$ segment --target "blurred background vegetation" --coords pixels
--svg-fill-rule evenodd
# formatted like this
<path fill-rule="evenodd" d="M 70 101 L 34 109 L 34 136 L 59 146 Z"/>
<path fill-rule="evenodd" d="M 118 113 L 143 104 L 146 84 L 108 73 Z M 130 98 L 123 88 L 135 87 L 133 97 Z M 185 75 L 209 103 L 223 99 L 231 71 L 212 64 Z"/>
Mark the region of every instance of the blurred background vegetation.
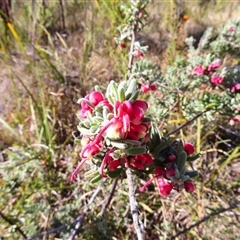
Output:
<path fill-rule="evenodd" d="M 95 87 L 96 83 L 104 91 L 105 87 L 111 79 L 121 80 L 127 69 L 127 50 L 121 50 L 114 41 L 117 31 L 117 27 L 124 19 L 117 0 L 82 1 L 78 0 L 41 0 L 22 1 L 12 0 L 7 12 L 2 6 L 0 25 L 0 153 L 0 239 L 26 239 L 44 231 L 55 230 L 48 234 L 42 234 L 37 239 L 69 239 L 73 232 L 75 224 L 71 224 L 84 210 L 97 185 L 89 182 L 80 172 L 76 182 L 70 183 L 69 178 L 73 169 L 79 161 L 79 146 L 74 144 L 72 134 L 76 129 L 78 106 L 75 102 Z M 200 175 L 197 180 L 197 187 L 194 194 L 176 193 L 167 198 L 162 198 L 154 188 L 143 194 L 137 194 L 142 218 L 147 227 L 147 239 L 240 239 L 239 224 L 240 162 L 240 133 L 236 126 L 231 127 L 226 119 L 220 118 L 214 123 L 195 121 L 179 134 L 188 141 L 195 142 L 198 150 L 204 154 L 196 163 Z M 142 39 L 150 46 L 147 56 L 164 70 L 168 64 L 172 63 L 177 54 L 186 54 L 184 39 L 192 35 L 199 40 L 207 26 L 219 27 L 229 19 L 240 18 L 240 5 L 239 1 L 205 0 L 187 1 L 173 0 L 171 1 L 155 1 L 149 5 L 149 24 L 137 38 Z M 117 182 L 116 190 L 106 211 L 104 205 L 111 193 L 112 184 L 109 180 L 103 183 L 101 190 L 86 215 L 76 239 L 135 239 L 131 216 L 128 204 L 128 187 L 124 178 Z M 165 132 L 182 124 L 185 120 L 176 112 L 168 118 Z M 136 181 L 138 187 L 145 181 Z M 2 0 L 0 6 L 7 1 Z M 86 166 L 86 171 L 91 168 Z"/>

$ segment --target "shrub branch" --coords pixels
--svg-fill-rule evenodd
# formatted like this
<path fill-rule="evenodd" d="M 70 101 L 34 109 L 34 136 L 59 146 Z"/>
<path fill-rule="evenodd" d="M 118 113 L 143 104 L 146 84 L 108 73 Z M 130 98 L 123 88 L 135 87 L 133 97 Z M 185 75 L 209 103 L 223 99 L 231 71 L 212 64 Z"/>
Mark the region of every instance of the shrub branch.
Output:
<path fill-rule="evenodd" d="M 143 225 L 140 219 L 139 218 L 137 203 L 135 197 L 135 192 L 134 185 L 132 177 L 132 173 L 130 168 L 129 167 L 126 171 L 128 184 L 129 189 L 129 193 L 130 207 L 133 220 L 135 228 L 137 235 L 138 240 L 144 240 L 145 238 L 143 231 L 142 232 L 143 227 L 142 227 Z"/>

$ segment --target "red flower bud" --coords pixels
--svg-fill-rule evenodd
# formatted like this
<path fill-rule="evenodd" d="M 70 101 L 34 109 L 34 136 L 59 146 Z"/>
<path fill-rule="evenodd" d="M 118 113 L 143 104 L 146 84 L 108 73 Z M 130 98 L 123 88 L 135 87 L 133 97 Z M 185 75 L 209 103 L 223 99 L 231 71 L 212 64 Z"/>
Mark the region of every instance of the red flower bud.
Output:
<path fill-rule="evenodd" d="M 195 149 L 193 145 L 194 144 L 192 144 L 188 142 L 186 142 L 184 146 L 184 149 L 188 156 L 189 155 L 190 155 L 194 153 Z"/>
<path fill-rule="evenodd" d="M 168 160 L 171 162 L 174 162 L 176 160 L 176 156 L 173 154 L 172 154 L 168 156 Z"/>
<path fill-rule="evenodd" d="M 91 103 L 95 106 L 97 106 L 97 104 L 104 100 L 104 98 L 102 94 L 103 93 L 97 92 L 99 91 L 95 91 L 93 92 L 89 95 L 89 99 L 90 103 Z"/>
<path fill-rule="evenodd" d="M 173 188 L 172 184 L 165 181 L 164 179 L 160 178 L 158 180 L 158 187 L 159 191 L 162 196 L 166 196 L 170 195 L 171 192 Z"/>
<path fill-rule="evenodd" d="M 141 57 L 145 57 L 144 56 L 143 52 L 142 52 L 138 50 L 136 52 L 136 57 L 143 58 Z"/>
<path fill-rule="evenodd" d="M 186 191 L 186 192 L 191 193 L 195 190 L 195 187 L 193 183 L 191 182 L 184 182 L 184 187 Z"/>
<path fill-rule="evenodd" d="M 120 43 L 122 44 L 119 44 L 119 48 L 122 49 L 124 49 L 128 46 L 124 43 Z"/>

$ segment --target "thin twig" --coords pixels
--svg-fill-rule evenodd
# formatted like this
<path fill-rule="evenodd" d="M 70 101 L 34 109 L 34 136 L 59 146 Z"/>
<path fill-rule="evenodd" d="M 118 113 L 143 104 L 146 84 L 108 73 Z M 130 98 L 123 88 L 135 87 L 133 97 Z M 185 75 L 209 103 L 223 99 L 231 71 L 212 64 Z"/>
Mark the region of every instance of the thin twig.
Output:
<path fill-rule="evenodd" d="M 16 225 L 16 223 L 15 223 L 10 219 L 7 217 L 0 211 L 0 215 L 5 221 L 11 225 L 15 225 L 16 226 L 15 228 L 17 232 L 19 232 L 24 238 L 28 238 L 27 237 L 24 233 L 19 226 Z"/>
<path fill-rule="evenodd" d="M 89 200 L 87 205 L 84 210 L 82 214 L 79 216 L 73 221 L 69 223 L 63 225 L 56 228 L 50 229 L 52 230 L 42 232 L 33 236 L 28 238 L 25 235 L 25 240 L 33 240 L 37 238 L 41 238 L 41 237 L 55 233 L 59 231 L 60 231 L 68 226 L 72 225 L 76 223 L 76 225 L 73 233 L 69 239 L 69 240 L 71 239 L 73 240 L 76 235 L 78 232 L 80 228 L 85 216 L 91 205 L 100 191 L 101 189 L 102 184 L 107 180 L 105 178 L 99 185 Z"/>
<path fill-rule="evenodd" d="M 170 108 L 167 113 L 166 115 L 169 115 L 173 110 L 179 102 L 179 100 L 177 100 Z M 165 117 L 161 122 L 159 126 L 159 129 L 161 129 L 166 119 Z"/>
<path fill-rule="evenodd" d="M 144 240 L 145 238 L 143 231 L 143 226 L 142 222 L 141 222 L 139 217 L 137 203 L 135 197 L 135 192 L 134 185 L 132 177 L 132 173 L 130 168 L 127 168 L 126 172 L 127 176 L 129 190 L 129 194 L 130 206 L 132 216 L 135 228 L 137 235 L 138 240 Z"/>
<path fill-rule="evenodd" d="M 185 123 L 177 128 L 171 132 L 166 135 L 169 136 L 178 132 L 183 128 L 188 125 L 201 116 L 208 111 L 209 111 L 208 109 L 206 110 L 202 112 L 201 112 L 194 117 L 190 120 Z"/>
<path fill-rule="evenodd" d="M 101 186 L 107 179 L 108 178 L 104 178 L 101 183 L 100 183 L 92 196 L 88 202 L 87 206 L 86 207 L 83 212 L 83 214 L 78 217 L 79 219 L 79 220 L 75 226 L 75 228 L 72 234 L 69 239 L 70 240 L 74 240 L 75 237 L 78 233 L 83 221 L 85 216 L 94 200 L 100 191 L 101 190 Z"/>
<path fill-rule="evenodd" d="M 176 235 L 172 236 L 170 240 L 174 240 L 177 237 L 187 232 L 193 228 L 199 225 L 213 217 L 220 214 L 225 212 L 236 208 L 239 207 L 239 203 L 235 204 L 227 208 L 223 208 L 216 212 L 212 213 L 209 215 L 202 218 L 201 220 L 187 228 L 182 231 L 178 232 Z"/>
<path fill-rule="evenodd" d="M 115 178 L 112 185 L 112 189 L 111 189 L 110 193 L 105 201 L 105 203 L 102 208 L 100 214 L 100 215 L 102 218 L 111 201 L 114 195 L 114 193 L 116 189 L 119 178 Z"/>
<path fill-rule="evenodd" d="M 62 17 L 62 24 L 63 30 L 66 30 L 65 19 L 64 13 L 64 9 L 63 0 L 60 0 L 61 15 Z"/>
<path fill-rule="evenodd" d="M 134 48 L 134 44 L 136 39 L 137 27 L 138 26 L 136 20 L 133 24 L 133 28 L 132 33 L 131 42 L 129 55 L 128 70 L 128 74 L 127 72 L 128 77 L 130 77 L 131 71 L 131 69 L 133 64 L 134 54 L 133 56 Z"/>

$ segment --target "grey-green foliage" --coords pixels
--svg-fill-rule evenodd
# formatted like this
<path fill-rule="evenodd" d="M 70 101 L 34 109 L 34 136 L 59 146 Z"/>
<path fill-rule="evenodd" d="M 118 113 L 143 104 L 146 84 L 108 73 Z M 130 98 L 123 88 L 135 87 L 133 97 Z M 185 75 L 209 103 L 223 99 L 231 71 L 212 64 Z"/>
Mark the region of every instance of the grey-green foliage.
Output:
<path fill-rule="evenodd" d="M 230 20 L 223 26 L 218 30 L 218 35 L 215 41 L 213 41 L 210 45 L 210 50 L 219 56 L 223 55 L 227 53 L 233 54 L 239 56 L 240 52 L 240 21 L 234 20 Z"/>
<path fill-rule="evenodd" d="M 140 83 L 143 82 L 147 82 L 151 84 L 160 80 L 161 78 L 161 71 L 158 65 L 157 65 L 146 59 L 144 59 L 135 63 L 132 67 L 131 74 L 130 78 L 135 79 Z"/>
<path fill-rule="evenodd" d="M 223 61 L 223 57 L 227 54 L 238 53 L 240 45 L 240 22 L 234 21 L 230 21 L 218 30 L 220 31 L 213 41 L 214 32 L 214 28 L 207 29 L 197 49 L 193 48 L 194 38 L 189 38 L 185 40 L 188 48 L 188 53 L 187 57 L 183 56 L 177 56 L 173 64 L 167 67 L 164 73 L 157 78 L 158 90 L 162 96 L 158 98 L 153 97 L 149 99 L 152 106 L 155 106 L 152 110 L 153 115 L 161 119 L 165 117 L 168 111 L 173 104 L 179 101 L 183 115 L 186 119 L 190 119 L 200 112 L 210 111 L 203 116 L 210 120 L 214 119 L 216 113 L 224 115 L 233 116 L 237 113 L 237 109 L 240 105 L 239 95 L 239 90 L 233 92 L 232 87 L 240 83 L 240 70 L 239 66 L 229 67 L 224 66 Z M 225 79 L 219 85 L 211 81 L 214 76 Z M 209 71 L 209 66 L 214 65 L 220 65 Z M 195 69 L 198 67 L 203 70 L 199 72 Z"/>

